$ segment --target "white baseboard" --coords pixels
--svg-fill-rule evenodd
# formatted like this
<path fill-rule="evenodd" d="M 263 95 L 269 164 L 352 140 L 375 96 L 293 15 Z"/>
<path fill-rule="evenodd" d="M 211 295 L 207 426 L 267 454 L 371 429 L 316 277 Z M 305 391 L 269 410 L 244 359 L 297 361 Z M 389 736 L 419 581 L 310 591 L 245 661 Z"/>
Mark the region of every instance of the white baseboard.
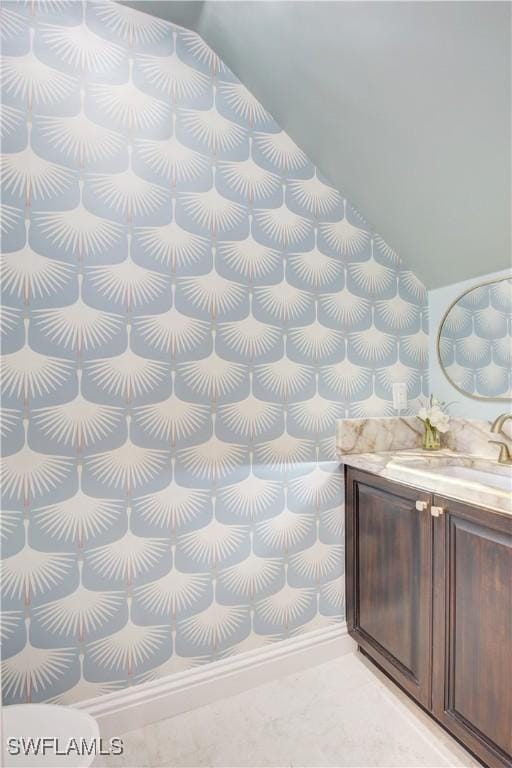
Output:
<path fill-rule="evenodd" d="M 345 623 L 316 630 L 222 660 L 171 675 L 75 704 L 78 709 L 85 710 L 97 720 L 102 736 L 108 738 L 173 716 L 281 677 L 327 661 L 356 649 L 356 644 L 348 635 Z"/>

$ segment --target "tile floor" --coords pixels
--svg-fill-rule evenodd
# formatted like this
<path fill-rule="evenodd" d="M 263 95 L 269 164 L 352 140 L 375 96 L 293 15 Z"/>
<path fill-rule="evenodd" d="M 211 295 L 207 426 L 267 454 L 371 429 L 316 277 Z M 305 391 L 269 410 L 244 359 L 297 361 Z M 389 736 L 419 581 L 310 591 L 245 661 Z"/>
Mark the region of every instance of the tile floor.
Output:
<path fill-rule="evenodd" d="M 346 766 L 362 768 L 384 767 L 391 768 L 472 768 L 480 765 L 364 658 L 360 654 L 350 653 L 327 663 L 255 688 L 195 710 L 124 735 L 125 752 L 123 756 L 107 760 L 107 768 L 126 766 L 133 768 L 246 768 L 272 768 Z"/>

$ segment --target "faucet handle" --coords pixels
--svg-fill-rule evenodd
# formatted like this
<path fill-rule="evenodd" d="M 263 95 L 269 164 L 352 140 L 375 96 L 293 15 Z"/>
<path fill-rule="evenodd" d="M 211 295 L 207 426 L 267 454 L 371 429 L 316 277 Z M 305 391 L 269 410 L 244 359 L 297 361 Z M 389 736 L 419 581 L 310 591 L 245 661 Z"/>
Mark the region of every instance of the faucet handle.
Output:
<path fill-rule="evenodd" d="M 503 464 L 512 464 L 512 455 L 508 446 L 505 442 L 496 440 L 489 440 L 488 443 L 491 444 L 495 444 L 500 446 L 500 450 L 498 458 L 498 463 Z"/>

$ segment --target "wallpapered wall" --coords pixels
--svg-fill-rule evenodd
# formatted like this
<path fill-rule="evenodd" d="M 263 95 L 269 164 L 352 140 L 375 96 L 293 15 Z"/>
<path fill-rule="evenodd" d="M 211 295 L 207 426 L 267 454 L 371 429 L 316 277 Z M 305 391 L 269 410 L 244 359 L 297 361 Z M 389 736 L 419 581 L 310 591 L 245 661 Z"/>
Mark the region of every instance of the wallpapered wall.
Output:
<path fill-rule="evenodd" d="M 426 386 L 427 324 L 424 287 L 345 199 L 324 180 L 307 158 L 197 35 L 112 3 L 30 2 L 2 6 L 3 55 L 3 285 L 4 289 L 2 383 L 4 408 L 3 513 L 3 682 L 5 701 L 76 701 L 343 620 L 342 478 L 334 454 L 334 421 L 337 416 L 391 414 L 391 382 L 407 380 L 411 398 Z"/>

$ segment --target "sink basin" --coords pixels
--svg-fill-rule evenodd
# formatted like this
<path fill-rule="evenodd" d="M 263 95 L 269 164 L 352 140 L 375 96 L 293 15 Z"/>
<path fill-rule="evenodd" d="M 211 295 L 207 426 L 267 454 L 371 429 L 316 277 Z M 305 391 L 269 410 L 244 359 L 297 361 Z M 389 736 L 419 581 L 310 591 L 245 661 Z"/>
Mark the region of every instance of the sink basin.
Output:
<path fill-rule="evenodd" d="M 480 495 L 486 493 L 494 496 L 505 497 L 508 501 L 507 506 L 512 512 L 512 468 L 475 457 L 467 457 L 444 454 L 426 456 L 411 452 L 402 454 L 396 454 L 388 464 L 389 478 L 403 480 L 414 483 L 420 487 L 423 479 L 429 487 L 433 486 L 434 478 L 437 478 L 437 490 L 441 493 L 448 493 L 453 492 L 460 496 L 459 491 L 464 487 L 471 488 Z"/>
<path fill-rule="evenodd" d="M 474 482 L 512 493 L 512 473 L 508 474 L 499 474 L 475 468 L 462 466 L 447 466 L 435 468 L 435 473 L 442 476 L 455 478 L 463 481 Z"/>

